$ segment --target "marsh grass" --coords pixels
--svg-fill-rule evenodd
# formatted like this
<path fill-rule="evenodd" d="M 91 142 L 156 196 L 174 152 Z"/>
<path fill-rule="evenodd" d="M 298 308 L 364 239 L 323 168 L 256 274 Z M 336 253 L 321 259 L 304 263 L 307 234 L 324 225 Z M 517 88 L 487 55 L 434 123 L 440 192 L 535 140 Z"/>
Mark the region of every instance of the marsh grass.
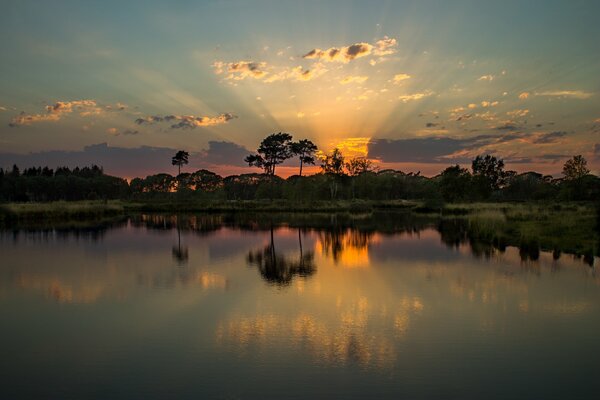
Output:
<path fill-rule="evenodd" d="M 40 203 L 11 203 L 0 205 L 0 220 L 9 222 L 15 220 L 34 220 L 38 221 L 59 220 L 72 220 L 97 219 L 123 215 L 124 211 L 124 205 L 119 201 L 84 201 L 72 202 L 58 201 L 60 202 Z"/>
<path fill-rule="evenodd" d="M 476 203 L 472 204 L 456 204 L 447 206 L 449 218 L 467 218 L 470 234 L 476 239 L 503 247 L 507 245 L 516 246 L 525 251 L 535 255 L 535 248 L 556 253 L 564 252 L 591 258 L 600 254 L 600 236 L 597 224 L 598 216 L 598 210 L 590 203 L 539 204 L 535 203 Z"/>

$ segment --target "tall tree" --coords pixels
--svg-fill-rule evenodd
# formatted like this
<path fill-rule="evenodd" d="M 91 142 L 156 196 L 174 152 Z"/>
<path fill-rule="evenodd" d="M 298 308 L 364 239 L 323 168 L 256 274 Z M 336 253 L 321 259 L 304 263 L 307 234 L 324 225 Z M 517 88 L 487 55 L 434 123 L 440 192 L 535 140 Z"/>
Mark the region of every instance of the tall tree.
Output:
<path fill-rule="evenodd" d="M 563 169 L 563 175 L 565 176 L 565 180 L 576 180 L 590 173 L 590 171 L 587 167 L 587 162 L 582 155 L 577 155 L 565 162 Z"/>
<path fill-rule="evenodd" d="M 315 165 L 315 153 L 318 149 L 316 145 L 311 141 L 307 139 L 303 139 L 299 141 L 291 143 L 291 150 L 293 154 L 299 156 L 300 163 L 299 176 L 303 176 L 302 175 L 303 164 L 308 164 Z"/>
<path fill-rule="evenodd" d="M 291 147 L 292 136 L 290 134 L 281 132 L 270 135 L 263 139 L 257 150 L 257 154 L 249 155 L 244 159 L 249 165 L 258 167 L 264 170 L 267 175 L 274 176 L 275 174 L 275 169 L 277 165 L 292 157 L 293 153 Z"/>
<path fill-rule="evenodd" d="M 188 160 L 189 154 L 188 152 L 181 150 L 180 149 L 172 158 L 172 165 L 177 165 L 178 167 L 178 175 L 181 174 L 181 167 L 189 162 Z"/>

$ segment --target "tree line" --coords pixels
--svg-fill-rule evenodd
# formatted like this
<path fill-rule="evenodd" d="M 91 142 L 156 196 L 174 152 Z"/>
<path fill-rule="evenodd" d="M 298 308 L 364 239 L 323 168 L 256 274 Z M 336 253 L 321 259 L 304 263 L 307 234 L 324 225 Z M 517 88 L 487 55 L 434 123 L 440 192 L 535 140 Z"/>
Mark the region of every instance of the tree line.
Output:
<path fill-rule="evenodd" d="M 101 167 L 95 166 L 71 169 L 64 167 L 53 170 L 47 167 L 28 168 L 21 172 L 16 165 L 10 170 L 0 169 L 0 201 L 42 201 L 100 199 L 151 200 L 189 199 L 210 200 L 244 200 L 281 199 L 295 201 L 352 200 L 385 200 L 412 199 L 433 202 L 574 200 L 597 200 L 600 196 L 600 178 L 591 174 L 586 161 L 581 155 L 574 156 L 563 165 L 563 177 L 557 178 L 535 172 L 519 173 L 505 169 L 504 161 L 491 155 L 481 155 L 472 160 L 470 170 L 457 165 L 449 166 L 435 177 L 426 177 L 421 174 L 388 169 L 380 170 L 366 157 L 346 158 L 338 148 L 317 158 L 318 146 L 306 139 L 295 142 L 289 133 L 276 133 L 264 138 L 256 153 L 245 157 L 247 165 L 261 168 L 264 173 L 250 173 L 224 177 L 205 169 L 182 173 L 181 168 L 188 163 L 189 154 L 181 149 L 172 158 L 172 164 L 179 169 L 176 176 L 164 173 L 134 179 L 128 182 L 124 179 L 104 174 Z M 299 173 L 284 179 L 276 175 L 276 166 L 293 157 L 299 157 Z M 320 172 L 309 176 L 302 176 L 304 165 L 313 165 L 320 159 Z"/>

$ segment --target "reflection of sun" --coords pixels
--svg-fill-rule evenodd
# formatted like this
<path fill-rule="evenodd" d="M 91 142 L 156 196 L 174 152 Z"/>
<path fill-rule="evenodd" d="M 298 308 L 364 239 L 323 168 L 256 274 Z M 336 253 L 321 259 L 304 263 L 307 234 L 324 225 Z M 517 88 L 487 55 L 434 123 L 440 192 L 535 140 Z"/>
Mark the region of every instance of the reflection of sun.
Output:
<path fill-rule="evenodd" d="M 335 264 L 348 268 L 365 268 L 370 265 L 369 252 L 369 245 L 378 241 L 377 235 L 367 235 L 351 230 L 335 234 L 325 235 L 321 236 L 315 245 L 315 252 L 320 256 L 333 258 Z"/>

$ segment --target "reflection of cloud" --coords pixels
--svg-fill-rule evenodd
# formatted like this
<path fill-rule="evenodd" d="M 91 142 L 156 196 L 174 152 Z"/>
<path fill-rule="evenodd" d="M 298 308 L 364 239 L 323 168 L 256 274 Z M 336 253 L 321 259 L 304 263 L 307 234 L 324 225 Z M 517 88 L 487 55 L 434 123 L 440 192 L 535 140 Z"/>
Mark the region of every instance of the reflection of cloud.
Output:
<path fill-rule="evenodd" d="M 525 100 L 529 98 L 530 94 L 529 92 L 523 92 L 517 97 L 521 100 Z"/>

